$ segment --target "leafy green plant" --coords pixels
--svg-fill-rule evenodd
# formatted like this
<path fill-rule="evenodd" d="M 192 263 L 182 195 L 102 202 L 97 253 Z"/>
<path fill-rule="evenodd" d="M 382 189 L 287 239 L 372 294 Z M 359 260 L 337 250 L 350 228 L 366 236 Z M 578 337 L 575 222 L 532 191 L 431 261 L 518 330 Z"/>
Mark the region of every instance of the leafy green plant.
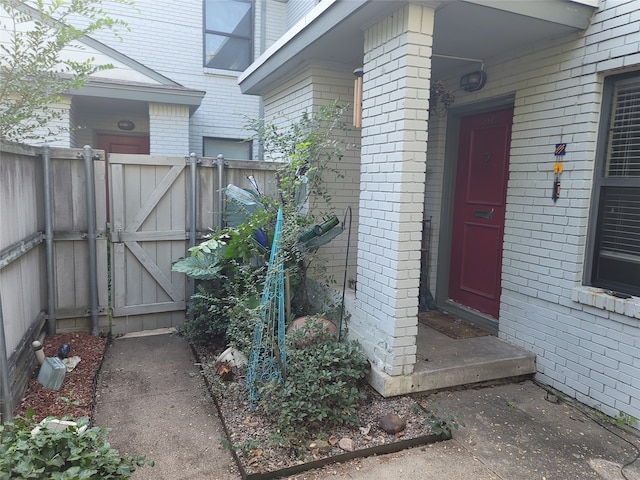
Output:
<path fill-rule="evenodd" d="M 437 435 L 441 435 L 443 439 L 448 439 L 452 438 L 452 430 L 457 430 L 460 426 L 464 427 L 465 425 L 463 418 L 459 413 L 455 415 L 448 413 L 440 414 L 430 411 L 425 411 L 425 415 L 426 417 L 423 423 L 428 425 L 433 433 Z"/>
<path fill-rule="evenodd" d="M 75 393 L 72 389 L 70 392 L 69 390 L 68 396 L 60 396 L 59 398 L 61 402 L 65 405 L 64 414 L 65 415 L 66 415 L 70 408 L 74 406 L 78 406 L 80 405 L 80 401 L 76 398 Z"/>
<path fill-rule="evenodd" d="M 623 427 L 626 426 L 634 428 L 638 419 L 635 417 L 620 410 L 616 416 L 612 417 L 606 414 L 599 410 L 592 410 L 590 414 L 590 418 L 598 422 L 603 423 L 615 425 L 619 427 Z"/>
<path fill-rule="evenodd" d="M 235 444 L 232 447 L 234 451 L 238 452 L 238 451 L 242 454 L 244 458 L 249 458 L 251 452 L 255 450 L 261 446 L 261 442 L 257 440 L 245 440 L 245 441 Z"/>
<path fill-rule="evenodd" d="M 638 419 L 635 417 L 620 410 L 618 414 L 614 417 L 616 424 L 621 427 L 624 426 L 634 427 Z"/>
<path fill-rule="evenodd" d="M 205 345 L 222 340 L 227 342 L 232 346 L 248 354 L 254 327 L 256 321 L 262 287 L 266 270 L 264 266 L 254 267 L 240 263 L 234 260 L 223 260 L 219 275 L 211 280 L 203 280 L 198 283 L 195 294 L 191 297 L 189 309 L 192 318 L 184 323 L 180 328 L 179 333 L 192 343 Z M 181 268 L 188 270 L 187 264 L 183 264 Z"/>
<path fill-rule="evenodd" d="M 358 402 L 365 396 L 359 387 L 367 372 L 369 365 L 357 342 L 337 342 L 334 336 L 322 330 L 314 330 L 315 342 L 310 344 L 307 340 L 308 329 L 300 328 L 289 336 L 287 350 L 287 374 L 285 383 L 275 380 L 264 384 L 260 391 L 262 407 L 267 414 L 274 417 L 279 432 L 295 438 L 301 438 L 311 433 L 316 433 L 337 424 L 357 425 L 359 421 L 357 415 Z"/>
<path fill-rule="evenodd" d="M 87 420 L 79 419 L 76 426 L 69 426 L 62 430 L 43 428 L 36 434 L 30 433 L 36 425 L 32 412 L 25 417 L 17 417 L 12 421 L 0 426 L 0 480 L 15 478 L 26 479 L 37 479 L 70 480 L 129 479 L 136 468 L 148 464 L 152 466 L 154 462 L 145 462 L 145 456 L 134 457 L 129 455 L 121 457 L 117 450 L 111 448 L 106 438 L 108 430 L 100 427 L 87 428 Z"/>
<path fill-rule="evenodd" d="M 255 326 L 259 318 L 258 312 L 260 305 L 260 294 L 256 292 L 252 295 L 242 295 L 235 297 L 237 301 L 229 311 L 229 323 L 227 331 L 228 344 L 249 356 Z"/>
<path fill-rule="evenodd" d="M 69 89 L 81 89 L 91 74 L 113 68 L 110 64 L 98 65 L 93 57 L 79 60 L 63 57 L 63 50 L 84 36 L 102 30 L 111 30 L 117 35 L 118 28 L 128 28 L 125 22 L 111 17 L 102 8 L 102 0 L 67 1 L 63 0 L 50 1 L 36 0 L 29 2 L 14 0 L 0 0 L 0 8 L 7 12 L 0 27 L 6 39 L 0 47 L 0 138 L 16 141 L 35 139 L 42 140 L 39 129 L 46 128 L 50 137 L 70 128 L 52 125 L 62 117 L 61 111 L 53 107 Z M 131 5 L 130 0 L 114 0 L 122 4 Z M 85 26 L 77 27 L 81 21 Z"/>
<path fill-rule="evenodd" d="M 78 406 L 80 403 L 78 399 L 75 399 L 75 394 L 74 390 L 71 390 L 68 397 L 62 396 L 59 397 L 60 399 L 65 405 L 70 406 Z"/>
<path fill-rule="evenodd" d="M 197 291 L 191 298 L 191 303 L 189 307 L 189 313 L 192 314 L 192 318 L 181 325 L 178 331 L 182 335 L 188 340 L 194 344 L 205 345 L 209 344 L 219 339 L 226 339 L 227 331 L 229 323 L 229 318 L 226 312 L 229 307 L 228 302 L 224 302 L 224 297 L 221 299 L 221 293 L 226 295 L 226 291 L 216 288 L 220 282 L 209 281 L 197 285 Z"/>
<path fill-rule="evenodd" d="M 185 324 L 182 331 L 189 340 L 206 343 L 215 336 L 220 335 L 236 348 L 248 353 L 264 281 L 269 250 L 266 245 L 272 241 L 277 211 L 283 209 L 284 218 L 281 241 L 285 255 L 285 269 L 291 293 L 289 299 L 291 319 L 312 313 L 307 277 L 311 272 L 314 279 L 323 286 L 331 285 L 331 279 L 324 275 L 323 261 L 316 256 L 317 248 L 308 248 L 299 237 L 328 213 L 331 198 L 324 182 L 327 173 L 342 176 L 335 166 L 348 146 L 336 132 L 342 127 L 341 121 L 345 108 L 334 103 L 310 113 L 304 112 L 299 120 L 284 128 L 279 128 L 274 122 L 264 125 L 258 120 L 249 123 L 256 133 L 253 139 L 263 144 L 267 160 L 284 160 L 277 173 L 278 193 L 275 199 L 264 196 L 258 192 L 238 189 L 228 192 L 226 218 L 229 225 L 215 232 L 203 242 L 189 249 L 189 256 L 174 263 L 173 270 L 184 273 L 204 283 L 191 301 L 191 312 L 194 318 Z M 330 306 L 322 304 L 322 311 L 330 310 Z"/>
<path fill-rule="evenodd" d="M 328 287 L 332 280 L 325 276 L 325 260 L 316 255 L 317 249 L 307 247 L 300 239 L 301 234 L 331 214 L 331 197 L 327 184 L 330 178 L 340 178 L 344 176 L 337 165 L 346 150 L 352 147 L 340 133 L 347 130 L 342 120 L 346 107 L 333 102 L 311 113 L 303 112 L 299 120 L 282 129 L 274 122 L 264 125 L 258 120 L 251 121 L 250 126 L 256 133 L 253 138 L 263 145 L 265 156 L 273 160 L 285 160 L 277 173 L 279 198 L 272 207 L 267 206 L 274 220 L 277 207 L 282 207 L 284 222 L 282 234 L 282 243 L 285 254 L 285 266 L 292 280 L 292 310 L 295 316 L 312 314 L 307 283 L 308 275 Z"/>

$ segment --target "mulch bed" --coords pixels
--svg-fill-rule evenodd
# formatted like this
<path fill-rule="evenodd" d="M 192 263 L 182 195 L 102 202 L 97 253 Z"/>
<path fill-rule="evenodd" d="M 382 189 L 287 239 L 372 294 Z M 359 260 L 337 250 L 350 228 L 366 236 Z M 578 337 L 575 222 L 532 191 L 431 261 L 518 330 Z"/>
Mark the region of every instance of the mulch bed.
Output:
<path fill-rule="evenodd" d="M 67 416 L 77 418 L 85 417 L 90 419 L 92 413 L 95 389 L 95 382 L 105 351 L 107 339 L 87 333 L 65 333 L 46 337 L 43 343 L 44 352 L 46 357 L 57 357 L 59 345 L 67 343 L 71 348 L 69 356 L 80 356 L 80 363 L 70 372 L 66 373 L 60 389 L 55 391 L 47 389 L 37 382 L 39 367 L 36 366 L 20 404 L 14 409 L 14 415 L 25 416 L 29 408 L 33 409 L 35 421 L 39 421 L 49 416 L 60 418 Z"/>

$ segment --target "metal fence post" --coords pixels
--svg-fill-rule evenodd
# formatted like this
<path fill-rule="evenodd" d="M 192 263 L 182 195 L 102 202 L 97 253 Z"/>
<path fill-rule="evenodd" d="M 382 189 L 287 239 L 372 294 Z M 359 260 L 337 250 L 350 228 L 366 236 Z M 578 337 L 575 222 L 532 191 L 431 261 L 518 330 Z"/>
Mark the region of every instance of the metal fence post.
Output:
<path fill-rule="evenodd" d="M 55 270 L 55 257 L 53 227 L 53 204 L 52 181 L 52 169 L 50 148 L 48 144 L 44 144 L 42 147 L 44 195 L 45 225 L 46 263 L 47 293 L 47 313 L 46 328 L 47 334 L 51 336 L 56 334 L 57 328 L 57 284 Z"/>
<path fill-rule="evenodd" d="M 85 145 L 83 151 L 83 156 L 85 171 L 87 212 L 87 230 L 89 269 L 90 305 L 91 333 L 98 336 L 99 330 L 99 306 L 97 280 L 97 259 L 96 236 L 96 212 L 95 181 L 93 157 L 93 150 L 89 145 Z"/>
<path fill-rule="evenodd" d="M 223 216 L 224 209 L 224 166 L 225 162 L 223 154 L 219 154 L 216 161 L 218 176 L 218 222 L 217 229 L 223 229 L 224 215 Z"/>
<path fill-rule="evenodd" d="M 190 169 L 190 194 L 189 217 L 189 246 L 192 247 L 196 245 L 197 237 L 198 200 L 198 173 L 197 169 L 199 161 L 195 153 L 191 153 L 188 158 L 188 161 Z M 188 304 L 191 304 L 191 298 L 195 293 L 195 280 L 193 277 L 189 277 L 189 295 Z M 193 320 L 193 313 L 189 312 L 189 319 Z"/>

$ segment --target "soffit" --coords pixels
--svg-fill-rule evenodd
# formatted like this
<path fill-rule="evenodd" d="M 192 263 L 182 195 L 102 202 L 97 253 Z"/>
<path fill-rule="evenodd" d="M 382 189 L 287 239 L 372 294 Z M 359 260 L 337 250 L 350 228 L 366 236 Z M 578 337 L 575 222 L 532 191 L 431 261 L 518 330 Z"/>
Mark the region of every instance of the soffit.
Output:
<path fill-rule="evenodd" d="M 434 55 L 443 55 L 479 59 L 486 59 L 503 53 L 574 33 L 586 28 L 594 11 L 593 0 L 551 0 L 538 2 L 506 0 L 451 0 L 413 2 L 433 6 L 436 10 L 434 28 L 432 74 L 438 76 L 465 65 L 464 61 L 442 58 Z M 238 79 L 243 93 L 263 94 L 282 83 L 303 65 L 311 63 L 332 64 L 342 67 L 362 68 L 364 51 L 364 29 L 399 8 L 402 2 L 382 0 L 326 0 L 321 3 L 250 66 Z"/>

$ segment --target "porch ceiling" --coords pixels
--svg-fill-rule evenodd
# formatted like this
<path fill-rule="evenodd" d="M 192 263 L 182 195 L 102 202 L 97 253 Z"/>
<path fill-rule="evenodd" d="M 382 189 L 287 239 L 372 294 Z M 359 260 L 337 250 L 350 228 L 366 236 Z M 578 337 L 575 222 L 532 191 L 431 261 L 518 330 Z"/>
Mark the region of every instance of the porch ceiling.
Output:
<path fill-rule="evenodd" d="M 504 0 L 421 0 L 422 3 L 436 8 L 432 65 L 433 77 L 463 66 L 469 62 L 434 56 L 442 55 L 486 60 L 503 52 L 586 29 L 598 0 L 560 0 L 538 1 Z M 400 7 L 402 2 L 395 0 L 335 0 L 322 2 L 250 66 L 238 79 L 243 93 L 262 94 L 279 84 L 305 63 L 332 64 L 355 69 L 363 65 L 364 35 L 362 30 Z"/>

